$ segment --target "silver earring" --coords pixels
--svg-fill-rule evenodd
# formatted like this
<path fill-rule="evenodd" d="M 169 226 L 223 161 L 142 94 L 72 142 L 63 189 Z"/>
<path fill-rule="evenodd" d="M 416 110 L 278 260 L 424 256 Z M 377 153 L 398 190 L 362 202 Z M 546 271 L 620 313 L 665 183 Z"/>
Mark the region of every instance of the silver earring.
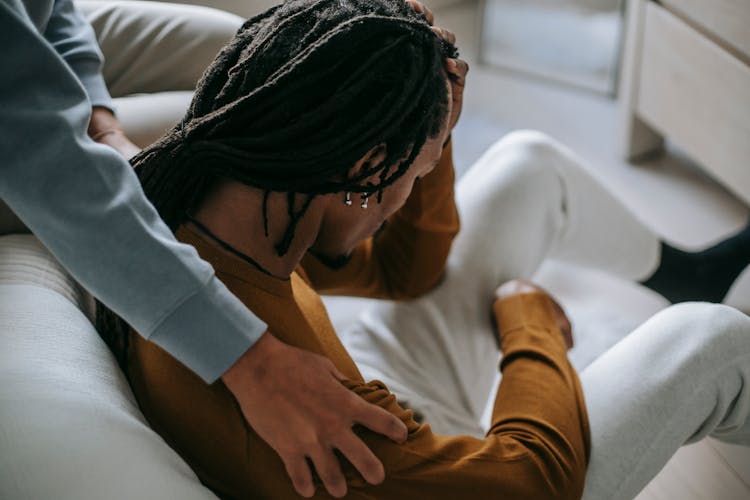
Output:
<path fill-rule="evenodd" d="M 362 200 L 360 207 L 363 209 L 367 209 L 368 205 L 368 200 L 369 196 L 367 195 L 363 195 L 361 196 Z"/>
<path fill-rule="evenodd" d="M 346 192 L 345 197 L 345 205 L 350 206 L 352 205 L 351 194 L 351 192 Z"/>

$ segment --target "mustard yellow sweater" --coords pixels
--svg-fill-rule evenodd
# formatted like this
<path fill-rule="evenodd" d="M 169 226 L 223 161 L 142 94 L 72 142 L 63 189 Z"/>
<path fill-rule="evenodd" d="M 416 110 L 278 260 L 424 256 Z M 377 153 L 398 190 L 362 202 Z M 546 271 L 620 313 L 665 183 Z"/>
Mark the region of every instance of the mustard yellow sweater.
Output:
<path fill-rule="evenodd" d="M 459 227 L 453 192 L 454 174 L 449 145 L 438 168 L 418 182 L 405 206 L 391 219 L 383 232 L 358 246 L 344 266 L 333 270 L 309 254 L 288 280 L 275 279 L 192 223 L 178 229 L 177 239 L 195 246 L 201 256 L 213 265 L 219 278 L 286 343 L 327 356 L 348 378 L 346 386 L 366 400 L 387 409 L 404 421 L 410 434 L 403 446 L 362 428 L 356 431 L 385 465 L 386 479 L 380 486 L 368 485 L 350 464 L 344 464 L 349 486 L 348 498 L 389 499 L 573 499 L 581 496 L 589 446 L 588 428 L 581 388 L 576 374 L 567 359 L 565 344 L 553 318 L 550 301 L 542 294 L 526 294 L 505 299 L 494 306 L 501 342 L 503 379 L 496 396 L 491 429 L 485 438 L 434 435 L 428 423 L 418 424 L 380 381 L 365 381 L 335 333 L 318 292 L 398 299 L 417 296 L 439 283 L 452 240 Z M 128 376 L 141 407 L 153 427 L 183 456 L 205 484 L 224 498 L 298 498 L 277 454 L 247 425 L 234 398 L 221 382 L 208 385 L 160 348 L 132 332 L 128 360 Z M 322 485 L 314 498 L 329 498 Z"/>

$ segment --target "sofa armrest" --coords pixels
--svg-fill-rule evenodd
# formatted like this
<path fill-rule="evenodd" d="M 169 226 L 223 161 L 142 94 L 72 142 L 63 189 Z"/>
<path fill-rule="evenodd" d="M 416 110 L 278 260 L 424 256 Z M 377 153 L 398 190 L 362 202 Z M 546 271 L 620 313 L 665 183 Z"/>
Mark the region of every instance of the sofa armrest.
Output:
<path fill-rule="evenodd" d="M 216 500 L 215 496 L 203 486 L 189 467 L 149 426 L 140 412 L 126 380 L 109 351 L 81 309 L 83 292 L 34 237 L 28 234 L 0 237 L 0 386 L 0 498 L 45 498 L 87 500 L 101 499 L 126 500 L 137 498 L 196 500 Z"/>

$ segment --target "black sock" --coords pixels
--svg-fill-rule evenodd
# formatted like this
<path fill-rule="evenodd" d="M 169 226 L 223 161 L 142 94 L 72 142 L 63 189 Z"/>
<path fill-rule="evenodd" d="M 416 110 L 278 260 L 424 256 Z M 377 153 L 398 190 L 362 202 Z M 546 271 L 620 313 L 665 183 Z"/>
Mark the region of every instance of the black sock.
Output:
<path fill-rule="evenodd" d="M 735 235 L 708 249 L 698 252 L 688 252 L 677 249 L 663 242 L 660 265 L 651 277 L 641 283 L 647 287 L 659 293 L 672 302 L 696 301 L 721 302 L 738 276 L 750 263 L 750 223 L 745 228 Z"/>

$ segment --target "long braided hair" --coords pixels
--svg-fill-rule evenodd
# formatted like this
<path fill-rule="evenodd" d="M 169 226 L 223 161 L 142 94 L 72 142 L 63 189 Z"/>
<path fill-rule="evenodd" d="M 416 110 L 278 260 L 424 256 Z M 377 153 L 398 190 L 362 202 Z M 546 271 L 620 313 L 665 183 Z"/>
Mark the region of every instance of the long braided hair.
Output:
<path fill-rule="evenodd" d="M 420 14 L 402 0 L 288 0 L 245 22 L 203 75 L 183 121 L 131 160 L 147 197 L 173 232 L 201 202 L 216 179 L 227 178 L 265 191 L 262 216 L 268 236 L 267 203 L 269 192 L 286 192 L 290 221 L 282 239 L 274 244 L 278 255 L 284 255 L 289 249 L 297 225 L 315 196 L 340 192 L 352 192 L 381 199 L 382 191 L 404 174 L 429 138 L 437 135 L 448 111 L 444 58 L 458 56 L 455 47 L 438 37 Z M 350 172 L 356 161 L 377 145 L 384 145 L 385 158 L 352 176 Z M 99 328 L 111 332 L 122 321 L 100 305 Z"/>

